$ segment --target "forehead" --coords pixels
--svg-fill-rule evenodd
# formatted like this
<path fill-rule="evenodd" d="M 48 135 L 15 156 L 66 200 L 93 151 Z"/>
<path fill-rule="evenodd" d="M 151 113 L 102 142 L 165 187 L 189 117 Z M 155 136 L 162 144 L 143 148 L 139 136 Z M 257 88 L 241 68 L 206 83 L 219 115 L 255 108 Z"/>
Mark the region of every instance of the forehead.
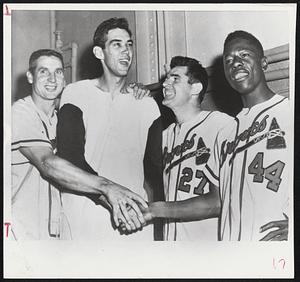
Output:
<path fill-rule="evenodd" d="M 177 67 L 172 68 L 169 73 L 170 76 L 175 75 L 182 76 L 180 77 L 185 76 L 186 76 L 187 70 L 187 66 L 175 66 Z"/>
<path fill-rule="evenodd" d="M 253 52 L 254 53 L 259 54 L 260 52 L 258 48 L 254 42 L 250 40 L 242 38 L 237 38 L 228 42 L 224 47 L 223 55 L 225 56 L 233 52 L 236 52 L 242 50 L 248 50 Z"/>
<path fill-rule="evenodd" d="M 117 29 L 112 29 L 108 31 L 107 37 L 107 41 L 110 41 L 114 39 L 119 39 L 124 40 L 126 41 L 131 39 L 131 38 L 128 32 L 124 29 L 116 28 Z"/>
<path fill-rule="evenodd" d="M 60 59 L 54 56 L 40 56 L 36 61 L 36 67 L 38 68 L 42 67 L 49 68 L 63 68 L 62 63 Z"/>

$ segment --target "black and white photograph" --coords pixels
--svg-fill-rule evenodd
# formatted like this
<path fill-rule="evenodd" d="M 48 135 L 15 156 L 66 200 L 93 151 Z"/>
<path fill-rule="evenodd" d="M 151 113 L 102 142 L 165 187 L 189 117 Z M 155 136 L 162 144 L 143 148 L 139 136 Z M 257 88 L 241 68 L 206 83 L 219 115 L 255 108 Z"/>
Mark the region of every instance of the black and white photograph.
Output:
<path fill-rule="evenodd" d="M 123 3 L 107 4 L 21 4 L 3 3 L 3 68 L 4 164 L 3 214 L 4 278 L 294 278 L 294 153 L 296 14 L 297 3 L 275 4 L 127 4 Z"/>

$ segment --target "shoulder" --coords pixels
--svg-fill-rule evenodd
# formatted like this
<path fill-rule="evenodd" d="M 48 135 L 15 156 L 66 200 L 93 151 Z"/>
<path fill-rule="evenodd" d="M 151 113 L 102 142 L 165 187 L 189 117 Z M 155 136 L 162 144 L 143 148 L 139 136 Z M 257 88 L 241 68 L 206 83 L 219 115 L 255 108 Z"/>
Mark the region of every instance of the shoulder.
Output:
<path fill-rule="evenodd" d="M 87 95 L 91 94 L 90 87 L 91 89 L 91 84 L 90 80 L 83 80 L 70 84 L 66 86 L 62 94 L 60 104 L 61 108 L 64 104 L 69 103 L 77 105 L 81 105 L 83 102 L 87 100 Z"/>
<path fill-rule="evenodd" d="M 144 97 L 144 98 L 140 100 L 136 100 L 139 105 L 138 107 L 139 107 L 142 114 L 146 116 L 154 116 L 152 117 L 157 118 L 160 116 L 160 112 L 157 104 L 155 100 L 151 97 Z"/>
<path fill-rule="evenodd" d="M 215 124 L 215 128 L 216 128 L 219 130 L 223 128 L 232 124 L 235 124 L 235 119 L 231 116 L 225 113 L 218 111 L 212 111 L 209 117 L 211 121 L 211 122 Z"/>
<path fill-rule="evenodd" d="M 176 123 L 173 123 L 169 125 L 163 132 L 163 136 L 170 136 L 168 135 L 173 134 L 174 128 L 176 125 Z"/>
<path fill-rule="evenodd" d="M 17 119 L 25 119 L 27 120 L 36 116 L 37 116 L 36 112 L 33 106 L 32 99 L 31 101 L 31 96 L 30 96 L 23 98 L 16 101 L 12 106 L 12 116 L 14 120 Z"/>

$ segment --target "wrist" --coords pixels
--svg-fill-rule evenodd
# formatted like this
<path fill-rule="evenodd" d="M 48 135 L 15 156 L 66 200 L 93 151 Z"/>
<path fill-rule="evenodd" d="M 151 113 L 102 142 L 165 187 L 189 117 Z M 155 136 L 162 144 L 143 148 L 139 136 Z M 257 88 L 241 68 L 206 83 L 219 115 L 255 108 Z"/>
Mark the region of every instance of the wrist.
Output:
<path fill-rule="evenodd" d="M 152 216 L 152 219 L 157 219 L 155 218 L 163 217 L 162 210 L 163 212 L 163 203 L 165 202 L 152 202 L 149 206 L 149 210 Z"/>

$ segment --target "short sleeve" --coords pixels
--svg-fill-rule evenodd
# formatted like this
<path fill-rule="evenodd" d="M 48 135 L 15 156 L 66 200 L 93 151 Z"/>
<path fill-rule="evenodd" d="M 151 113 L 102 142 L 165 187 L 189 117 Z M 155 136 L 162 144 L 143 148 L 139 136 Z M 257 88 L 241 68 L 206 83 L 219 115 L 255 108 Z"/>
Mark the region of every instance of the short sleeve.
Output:
<path fill-rule="evenodd" d="M 146 128 L 150 128 L 150 127 L 154 121 L 160 117 L 160 112 L 157 104 L 154 99 L 149 97 L 144 97 L 142 101 L 143 101 L 143 107 L 141 107 L 142 115 L 141 114 L 143 123 Z"/>
<path fill-rule="evenodd" d="M 220 138 L 219 133 L 214 143 L 214 145 L 213 152 L 207 162 L 203 170 L 203 172 L 205 175 L 209 180 L 212 183 L 216 186 L 219 187 L 219 177 L 220 165 L 220 161 L 219 156 L 220 156 L 219 152 L 220 142 Z"/>
<path fill-rule="evenodd" d="M 222 113 L 218 113 L 219 117 L 218 115 L 217 120 L 221 121 L 218 124 L 218 132 L 216 136 L 213 149 L 213 153 L 212 154 L 208 160 L 203 170 L 203 172 L 209 180 L 210 182 L 219 187 L 220 172 L 221 166 L 221 147 L 224 140 L 225 140 L 225 135 L 227 138 L 228 132 L 232 131 L 232 127 L 235 123 L 233 118 L 227 115 Z"/>
<path fill-rule="evenodd" d="M 21 147 L 42 146 L 46 146 L 52 148 L 51 143 L 47 136 L 46 131 L 43 125 L 41 120 L 36 112 L 24 103 L 18 103 L 18 102 L 12 106 L 12 151 L 17 150 Z"/>
<path fill-rule="evenodd" d="M 86 80 L 82 80 L 84 81 L 80 81 L 67 85 L 64 90 L 61 97 L 60 104 L 60 108 L 62 108 L 64 104 L 71 104 L 76 106 L 82 110 L 84 113 L 85 111 L 85 107 L 86 103 L 89 98 L 88 96 L 90 91 L 88 89 L 89 85 Z"/>

